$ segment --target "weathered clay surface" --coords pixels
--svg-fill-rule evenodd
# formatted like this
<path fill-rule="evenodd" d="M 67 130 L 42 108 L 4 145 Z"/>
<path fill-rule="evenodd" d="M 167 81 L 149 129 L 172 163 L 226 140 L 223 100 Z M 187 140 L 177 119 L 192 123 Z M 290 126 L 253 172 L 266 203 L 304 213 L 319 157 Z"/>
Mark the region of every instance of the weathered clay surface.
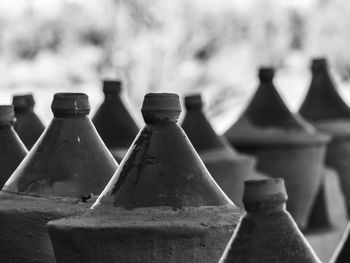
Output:
<path fill-rule="evenodd" d="M 319 260 L 290 215 L 285 209 L 285 204 L 287 197 L 283 184 L 283 180 L 277 179 L 267 179 L 269 180 L 251 181 L 246 182 L 246 186 L 243 201 L 247 212 L 243 216 L 232 237 L 220 261 L 222 263 L 278 263 L 282 262 L 289 263 L 318 263 L 322 262 Z"/>
<path fill-rule="evenodd" d="M 202 95 L 197 94 L 185 97 L 186 114 L 182 123 L 182 127 L 210 173 L 218 184 L 231 200 L 237 205 L 242 206 L 243 182 L 246 180 L 263 178 L 264 176 L 255 171 L 255 158 L 247 155 L 237 153 L 230 145 L 226 138 L 218 136 L 207 119 L 203 111 L 203 104 L 201 96 Z"/>
<path fill-rule="evenodd" d="M 0 108 L 0 171 L 0 186 L 1 188 L 26 155 L 27 151 L 24 145 L 14 130 L 12 124 L 14 118 L 14 114 L 13 107 L 9 105 L 2 105 Z"/>
<path fill-rule="evenodd" d="M 34 263 L 40 262 L 45 263 L 55 263 L 54 252 L 45 226 L 48 221 L 72 215 L 76 215 L 87 210 L 94 200 L 94 198 L 89 199 L 84 203 L 78 199 L 68 198 L 45 198 L 15 195 L 2 193 L 1 196 L 0 222 L 1 228 L 0 242 L 1 246 L 0 252 L 1 256 L 1 262 Z"/>
<path fill-rule="evenodd" d="M 81 197 L 92 193 L 97 195 L 101 191 L 113 174 L 118 166 L 98 135 L 90 120 L 87 116 L 90 110 L 87 95 L 83 94 L 56 94 L 52 105 L 55 116 L 43 135 L 11 177 L 6 183 L 3 189 L 4 191 L 16 193 L 26 193 L 47 196 Z"/>
<path fill-rule="evenodd" d="M 15 111 L 16 121 L 14 127 L 16 131 L 28 149 L 30 150 L 35 143 L 43 132 L 45 128 L 41 121 L 35 113 L 33 109 L 34 109 L 35 102 L 32 94 L 26 94 L 24 95 L 15 95 L 13 98 L 13 103 Z"/>
<path fill-rule="evenodd" d="M 328 136 L 317 133 L 315 129 L 298 114 L 292 114 L 278 93 L 272 82 L 274 71 L 270 68 L 262 68 L 259 73 L 259 77 L 261 82 L 256 93 L 246 109 L 238 120 L 225 134 L 231 144 L 235 146 L 237 150 L 256 156 L 258 160 L 257 169 L 273 177 L 280 177 L 284 178 L 289 195 L 289 199 L 287 205 L 288 210 L 292 215 L 301 229 L 305 228 L 311 208 L 319 188 L 321 182 L 322 176 L 323 163 L 325 155 L 326 145 L 329 140 Z"/>
<path fill-rule="evenodd" d="M 142 111 L 146 123 L 145 127 L 141 130 L 117 171 L 97 201 L 103 205 L 127 208 L 168 206 L 176 208 L 186 207 L 226 205 L 231 202 L 217 185 L 198 156 L 186 135 L 177 122 L 181 110 L 178 96 L 174 94 L 148 94 L 145 99 Z"/>
<path fill-rule="evenodd" d="M 177 210 L 165 207 L 161 208 L 140 208 L 131 210 L 117 209 L 110 210 L 102 214 L 93 212 L 89 215 L 49 222 L 48 227 L 54 246 L 57 263 L 65 262 L 108 263 L 121 262 L 125 263 L 144 262 L 168 263 L 177 262 L 187 263 L 192 262 L 217 262 L 237 223 L 241 212 L 231 206 L 184 208 Z"/>
<path fill-rule="evenodd" d="M 58 263 L 83 261 L 88 262 L 131 262 L 217 262 L 230 236 L 224 231 L 233 229 L 241 212 L 220 189 L 208 172 L 183 131 L 176 123 L 181 111 L 178 95 L 174 94 L 148 94 L 145 98 L 142 111 L 146 124 L 137 137 L 114 175 L 93 206 L 93 211 L 79 217 L 50 222 L 49 229 Z"/>
<path fill-rule="evenodd" d="M 0 238 L 0 261 L 8 263 L 21 263 L 25 262 L 48 263 L 55 262 L 53 251 L 46 228 L 46 223 L 50 220 L 77 214 L 88 208 L 92 204 L 85 204 L 85 202 L 91 202 L 92 196 L 100 193 L 117 167 L 117 164 L 99 137 L 87 115 L 90 110 L 87 94 L 56 94 L 52 105 L 54 119 L 42 136 L 6 183 L 1 193 L 0 200 L 0 232 L 3 233 Z"/>
<path fill-rule="evenodd" d="M 123 101 L 121 94 L 122 90 L 122 83 L 117 80 L 105 80 L 103 83 L 103 91 L 105 95 L 105 99 L 95 114 L 92 120 L 96 128 L 104 142 L 118 162 L 123 158 L 126 152 L 135 138 L 139 131 L 139 127 L 138 126 L 131 116 Z"/>

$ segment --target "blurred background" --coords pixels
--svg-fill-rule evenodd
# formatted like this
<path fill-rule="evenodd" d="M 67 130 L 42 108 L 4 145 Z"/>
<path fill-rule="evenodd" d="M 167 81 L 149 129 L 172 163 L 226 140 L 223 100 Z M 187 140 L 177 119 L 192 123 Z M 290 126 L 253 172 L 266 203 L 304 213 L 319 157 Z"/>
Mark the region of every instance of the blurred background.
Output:
<path fill-rule="evenodd" d="M 242 1 L 232 0 L 110 0 L 0 0 L 0 104 L 11 103 L 13 94 L 33 92 L 36 100 L 36 111 L 46 125 L 52 117 L 50 107 L 53 94 L 60 91 L 85 92 L 90 96 L 93 113 L 102 101 L 101 79 L 119 77 L 125 82 L 125 93 L 136 116 L 141 121 L 139 113 L 144 94 L 148 92 L 176 92 L 182 95 L 198 91 L 204 92 L 207 113 L 217 131 L 221 133 L 237 118 L 256 88 L 257 83 L 256 70 L 261 65 L 273 65 L 278 69 L 275 82 L 283 97 L 293 111 L 297 110 L 309 85 L 310 77 L 309 67 L 310 57 L 323 55 L 329 59 L 340 93 L 350 102 L 350 54 L 348 45 L 350 38 L 350 2 L 345 0 L 246 0 Z"/>

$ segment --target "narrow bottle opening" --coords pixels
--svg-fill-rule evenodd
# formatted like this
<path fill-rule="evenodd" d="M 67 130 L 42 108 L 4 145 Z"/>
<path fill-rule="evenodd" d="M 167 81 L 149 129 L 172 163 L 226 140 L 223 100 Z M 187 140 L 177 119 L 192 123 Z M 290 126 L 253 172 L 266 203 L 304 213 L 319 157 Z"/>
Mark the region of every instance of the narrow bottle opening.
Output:
<path fill-rule="evenodd" d="M 202 97 L 201 94 L 192 94 L 194 95 L 189 95 L 185 97 L 185 107 L 188 109 L 201 109 L 203 105 Z"/>
<path fill-rule="evenodd" d="M 54 116 L 58 116 L 62 117 L 67 116 L 84 116 L 89 114 L 90 110 L 90 105 L 89 100 L 87 95 L 83 93 L 55 93 L 53 101 L 51 107 L 54 114 Z"/>
<path fill-rule="evenodd" d="M 141 109 L 143 117 L 146 123 L 154 123 L 168 121 L 173 122 L 177 121 L 181 112 L 181 107 L 179 97 L 177 94 L 169 93 L 150 93 L 145 96 L 143 103 L 142 109 Z"/>

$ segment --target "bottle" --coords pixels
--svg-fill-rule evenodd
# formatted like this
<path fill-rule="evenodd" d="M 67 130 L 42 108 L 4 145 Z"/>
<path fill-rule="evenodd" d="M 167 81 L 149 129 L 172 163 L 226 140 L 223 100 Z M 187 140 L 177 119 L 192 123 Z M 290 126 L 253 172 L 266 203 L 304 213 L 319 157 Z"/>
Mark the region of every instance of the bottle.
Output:
<path fill-rule="evenodd" d="M 100 262 L 217 262 L 229 238 L 228 231 L 234 228 L 241 213 L 217 185 L 203 164 L 184 132 L 177 123 L 181 110 L 179 98 L 176 94 L 162 93 L 146 94 L 142 108 L 142 114 L 146 124 L 140 131 L 116 172 L 94 204 L 90 213 L 75 217 L 49 222 L 48 227 L 55 252 L 57 263 L 82 261 L 87 263 Z M 73 245 L 83 237 L 90 241 Z"/>
<path fill-rule="evenodd" d="M 274 72 L 274 68 L 261 68 L 259 71 L 260 84 L 255 94 L 247 107 L 236 123 L 232 125 L 225 134 L 229 141 L 237 150 L 256 156 L 258 160 L 257 165 L 257 169 L 272 177 L 282 177 L 285 181 L 289 199 L 287 203 L 287 208 L 294 218 L 298 225 L 302 230 L 306 229 L 309 215 L 313 204 L 322 181 L 323 171 L 324 167 L 323 163 L 327 144 L 329 140 L 329 136 L 317 132 L 312 125 L 306 122 L 300 115 L 292 113 L 288 108 L 280 96 L 273 83 Z"/>
<path fill-rule="evenodd" d="M 123 101 L 121 94 L 122 90 L 122 83 L 118 80 L 103 80 L 103 91 L 105 95 L 105 99 L 95 114 L 92 120 L 96 128 L 104 142 L 118 162 L 120 162 L 128 149 L 135 138 L 139 131 L 139 127 L 138 126 L 131 116 Z"/>
<path fill-rule="evenodd" d="M 15 121 L 14 110 L 12 105 L 0 105 L 0 143 L 1 147 L 0 156 L 0 162 L 1 166 L 0 173 L 0 184 L 1 188 L 26 155 L 27 154 L 27 150 L 22 142 L 13 128 L 13 122 Z"/>
<path fill-rule="evenodd" d="M 242 217 L 239 224 L 227 246 L 225 251 L 219 262 L 224 263 L 278 263 L 282 262 L 287 263 L 321 263 L 309 244 L 298 228 L 292 217 L 286 210 L 287 193 L 286 192 L 283 179 L 279 178 L 270 178 L 272 179 L 246 181 L 245 186 L 243 200 L 246 212 Z"/>
<path fill-rule="evenodd" d="M 32 94 L 25 94 L 23 95 L 17 95 L 13 96 L 13 102 L 15 112 L 16 120 L 14 127 L 16 131 L 28 149 L 30 150 L 45 129 L 44 125 L 35 113 L 33 109 L 34 109 L 35 102 Z"/>
<path fill-rule="evenodd" d="M 332 135 L 332 138 L 327 149 L 325 160 L 326 165 L 336 170 L 339 176 L 340 184 L 346 200 L 350 200 L 350 179 L 348 175 L 350 172 L 350 167 L 348 163 L 350 156 L 350 110 L 348 106 L 341 97 L 337 90 L 329 72 L 327 60 L 324 58 L 316 58 L 312 60 L 311 67 L 312 77 L 310 87 L 306 97 L 299 111 L 301 115 L 310 121 L 319 131 L 328 133 Z M 348 218 L 350 215 L 350 206 L 349 202 L 346 202 Z"/>
<path fill-rule="evenodd" d="M 203 104 L 201 94 L 193 94 L 195 95 L 186 96 L 185 99 L 186 114 L 183 120 L 182 127 L 207 168 L 217 183 L 234 203 L 242 207 L 243 182 L 246 180 L 264 178 L 264 176 L 256 172 L 254 168 L 256 163 L 255 158 L 247 155 L 237 153 L 230 145 L 226 138 L 218 135 L 216 133 L 209 122 L 203 111 Z"/>
<path fill-rule="evenodd" d="M 50 220 L 81 213 L 89 208 L 95 196 L 99 194 L 117 168 L 117 164 L 99 136 L 88 116 L 90 107 L 87 95 L 78 93 L 56 93 L 52 103 L 53 119 L 41 137 L 4 185 L 0 195 L 0 230 L 3 234 L 0 238 L 0 256 L 1 260 L 8 263 L 15 262 L 30 262 L 55 263 L 55 258 L 46 228 L 46 223 Z"/>

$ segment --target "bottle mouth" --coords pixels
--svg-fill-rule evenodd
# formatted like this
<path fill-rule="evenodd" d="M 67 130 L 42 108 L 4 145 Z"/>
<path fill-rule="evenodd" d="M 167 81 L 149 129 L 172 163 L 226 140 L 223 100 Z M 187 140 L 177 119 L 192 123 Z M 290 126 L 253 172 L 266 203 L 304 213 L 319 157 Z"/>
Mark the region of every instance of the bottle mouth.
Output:
<path fill-rule="evenodd" d="M 16 110 L 27 109 L 31 109 L 34 107 L 35 103 L 34 99 L 32 94 L 25 94 L 21 95 L 15 95 L 13 96 L 13 100 L 12 104 L 14 105 L 14 109 Z"/>
<path fill-rule="evenodd" d="M 0 123 L 13 123 L 15 120 L 14 108 L 13 105 L 0 105 Z"/>
<path fill-rule="evenodd" d="M 328 63 L 326 58 L 324 57 L 321 57 L 317 58 L 313 58 L 311 62 L 311 70 L 313 71 L 327 68 L 328 67 Z"/>
<path fill-rule="evenodd" d="M 272 67 L 261 67 L 260 66 L 258 75 L 260 80 L 260 81 L 267 82 L 271 82 L 273 79 L 275 73 L 275 69 Z"/>
<path fill-rule="evenodd" d="M 54 114 L 54 116 L 84 116 L 89 114 L 90 110 L 90 105 L 89 100 L 87 95 L 83 93 L 55 93 L 53 101 L 51 107 Z"/>
<path fill-rule="evenodd" d="M 122 82 L 118 80 L 104 80 L 103 83 L 103 92 L 106 94 L 120 94 L 122 90 Z"/>
<path fill-rule="evenodd" d="M 254 180 L 249 180 L 244 182 L 245 186 L 243 196 L 243 202 L 247 211 L 254 211 L 267 209 L 270 207 L 280 206 L 281 204 L 285 204 L 288 198 L 283 178 L 268 178 L 270 179 Z"/>
<path fill-rule="evenodd" d="M 176 122 L 178 119 L 181 112 L 181 107 L 179 97 L 177 94 L 171 93 L 150 93 L 145 96 L 142 107 L 141 111 L 144 119 L 146 123 L 152 123 L 168 121 L 171 122 Z"/>
<path fill-rule="evenodd" d="M 191 95 L 185 96 L 185 106 L 187 109 L 191 109 L 202 108 L 203 104 L 202 98 L 201 94 L 195 94 Z"/>

